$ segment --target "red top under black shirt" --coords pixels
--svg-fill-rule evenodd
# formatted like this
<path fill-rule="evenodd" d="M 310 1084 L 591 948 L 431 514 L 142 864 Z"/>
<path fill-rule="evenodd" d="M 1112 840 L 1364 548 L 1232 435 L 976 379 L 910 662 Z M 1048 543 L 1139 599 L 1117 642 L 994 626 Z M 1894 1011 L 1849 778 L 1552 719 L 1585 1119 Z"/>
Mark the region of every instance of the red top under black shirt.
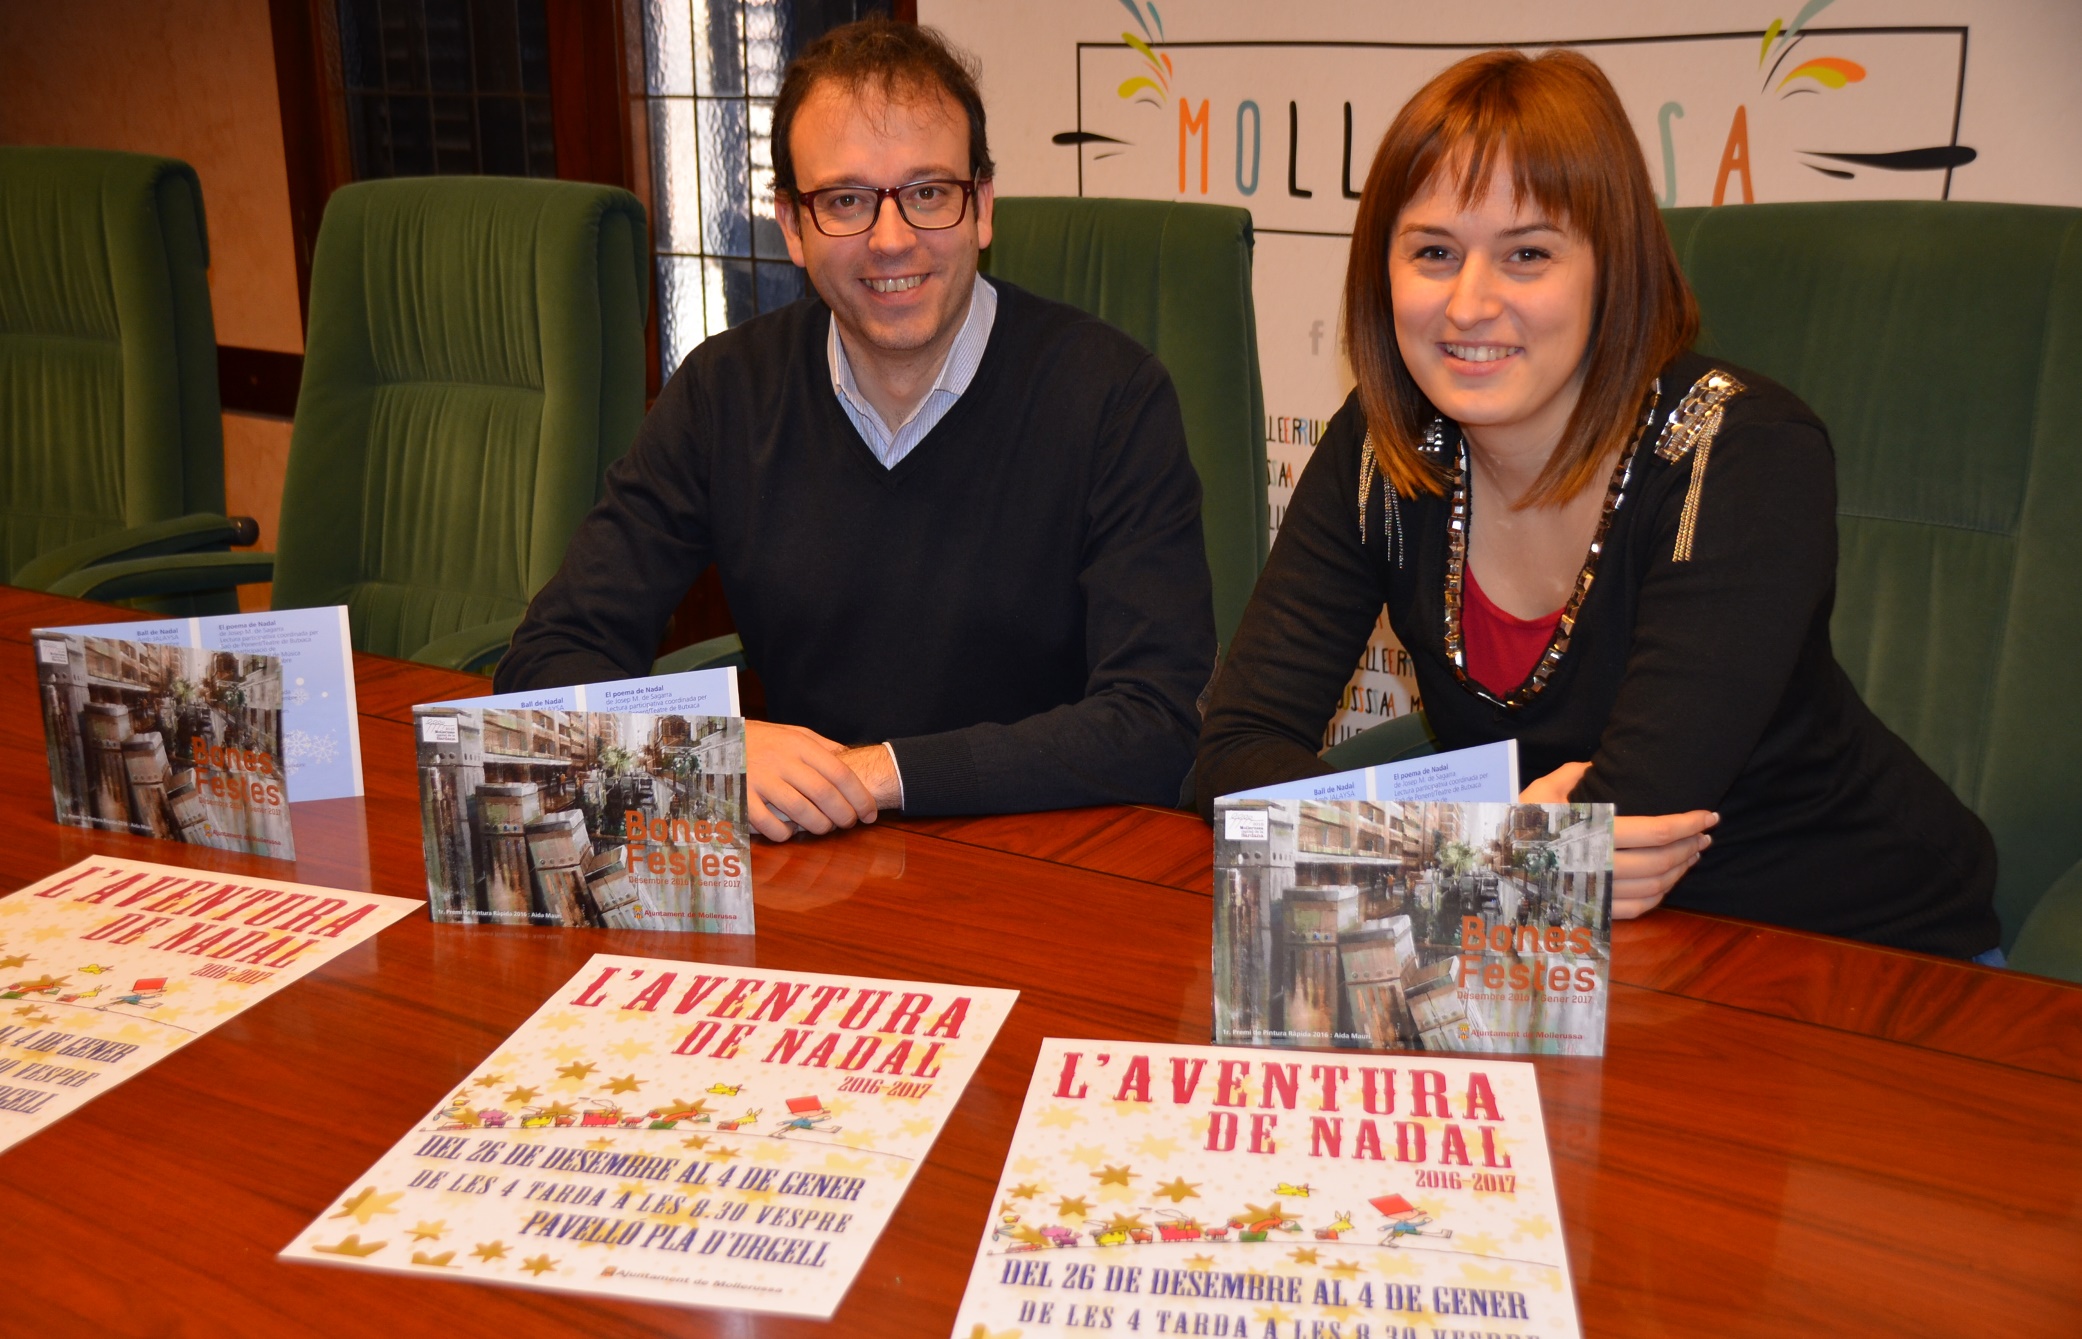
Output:
<path fill-rule="evenodd" d="M 1500 698 L 1516 690 L 1528 677 L 1551 641 L 1563 610 L 1532 619 L 1518 618 L 1491 601 L 1482 591 L 1470 566 L 1466 571 L 1462 628 L 1468 675 Z"/>

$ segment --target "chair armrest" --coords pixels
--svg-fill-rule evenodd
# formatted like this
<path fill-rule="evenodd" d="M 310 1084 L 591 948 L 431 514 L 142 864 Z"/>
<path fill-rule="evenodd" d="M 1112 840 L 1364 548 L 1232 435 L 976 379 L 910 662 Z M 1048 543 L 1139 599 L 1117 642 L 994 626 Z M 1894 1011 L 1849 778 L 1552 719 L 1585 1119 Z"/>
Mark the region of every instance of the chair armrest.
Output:
<path fill-rule="evenodd" d="M 198 513 L 102 534 L 42 554 L 25 564 L 9 582 L 23 588 L 55 592 L 54 582 L 85 567 L 127 560 L 254 544 L 258 537 L 258 524 L 251 518 Z"/>
<path fill-rule="evenodd" d="M 651 665 L 651 675 L 658 675 L 731 666 L 743 667 L 747 664 L 741 639 L 733 633 L 696 643 L 661 656 Z"/>
<path fill-rule="evenodd" d="M 407 658 L 415 662 L 471 673 L 489 674 L 507 649 L 523 615 L 511 615 L 455 631 L 434 639 L 411 653 Z"/>
<path fill-rule="evenodd" d="M 275 554 L 266 552 L 211 552 L 176 554 L 100 564 L 77 571 L 50 583 L 48 593 L 80 599 L 107 601 L 221 591 L 243 584 L 273 581 Z"/>
<path fill-rule="evenodd" d="M 2048 888 L 2027 917 L 2007 955 L 2008 965 L 2015 970 L 2082 983 L 2082 861 L 2078 861 Z"/>
<path fill-rule="evenodd" d="M 1343 771 L 1430 756 L 1438 752 L 1438 742 L 1430 730 L 1427 717 L 1421 711 L 1393 718 L 1379 725 L 1370 728 L 1324 751 L 1321 756 L 1324 763 L 1339 771 Z"/>

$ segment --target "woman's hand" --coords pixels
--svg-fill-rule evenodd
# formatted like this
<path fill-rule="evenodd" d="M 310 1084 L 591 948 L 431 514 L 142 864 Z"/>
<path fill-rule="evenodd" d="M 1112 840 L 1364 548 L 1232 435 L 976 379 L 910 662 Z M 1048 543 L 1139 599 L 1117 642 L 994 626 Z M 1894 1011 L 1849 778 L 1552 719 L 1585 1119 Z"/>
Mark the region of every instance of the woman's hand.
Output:
<path fill-rule="evenodd" d="M 1614 824 L 1614 884 L 1612 913 L 1615 919 L 1631 919 L 1652 910 L 1712 844 L 1709 830 L 1719 821 L 1717 812 L 1699 810 L 1669 815 L 1616 817 Z M 1522 803 L 1564 803 L 1590 767 L 1588 762 L 1568 763 L 1527 786 L 1518 797 Z"/>

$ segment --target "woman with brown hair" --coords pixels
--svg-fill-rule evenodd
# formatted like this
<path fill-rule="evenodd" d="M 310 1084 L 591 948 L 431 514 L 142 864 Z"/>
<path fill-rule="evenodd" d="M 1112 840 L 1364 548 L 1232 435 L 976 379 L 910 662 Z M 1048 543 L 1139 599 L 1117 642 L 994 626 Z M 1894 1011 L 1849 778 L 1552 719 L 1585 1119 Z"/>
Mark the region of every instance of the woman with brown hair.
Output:
<path fill-rule="evenodd" d="M 1326 771 L 1317 743 L 1383 605 L 1410 658 L 1432 730 L 1447 749 L 1517 738 L 1530 801 L 1605 801 L 1616 805 L 1614 916 L 1642 915 L 1661 901 L 1961 957 L 1981 956 L 1997 943 L 1992 839 L 1940 779 L 1868 710 L 1835 661 L 1828 636 L 1836 559 L 1834 462 L 1825 427 L 1793 394 L 1755 373 L 1691 352 L 1698 313 L 1657 211 L 1638 143 L 1609 81 L 1580 54 L 1491 51 L 1436 76 L 1399 114 L 1375 155 L 1358 211 L 1345 290 L 1345 334 L 1357 385 L 1304 472 L 1208 707 L 1196 771 L 1198 800 Z"/>

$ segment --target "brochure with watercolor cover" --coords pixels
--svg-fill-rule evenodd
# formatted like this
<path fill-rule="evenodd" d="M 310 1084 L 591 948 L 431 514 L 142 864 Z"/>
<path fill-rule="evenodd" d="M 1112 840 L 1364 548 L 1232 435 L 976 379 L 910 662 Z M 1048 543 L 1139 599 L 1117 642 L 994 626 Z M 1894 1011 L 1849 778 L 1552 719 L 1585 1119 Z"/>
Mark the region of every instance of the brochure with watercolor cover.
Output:
<path fill-rule="evenodd" d="M 1015 1002 L 1014 991 L 597 955 L 282 1253 L 287 1259 L 706 1307 L 828 1318 L 834 1312 Z"/>
<path fill-rule="evenodd" d="M 281 662 L 282 754 L 286 765 L 287 799 L 292 803 L 363 795 L 357 711 L 347 610 L 344 605 L 303 609 L 41 629 L 32 634 L 35 638 L 96 637 L 192 649 L 274 657 Z"/>
<path fill-rule="evenodd" d="M 0 899 L 0 1070 L 0 1151 L 8 1148 L 418 909 L 415 901 L 352 891 L 219 874 L 110 857 L 94 857 Z"/>
<path fill-rule="evenodd" d="M 1613 806 L 1606 804 L 1524 804 L 1378 800 L 1249 799 L 1230 796 L 1217 800 L 1214 815 L 1214 1041 L 1225 1044 L 1595 1056 L 1603 1053 L 1609 987 Z"/>
<path fill-rule="evenodd" d="M 44 631 L 34 634 L 40 700 L 55 816 L 64 825 L 144 836 L 283 859 L 294 859 L 283 728 L 282 661 L 276 656 Z"/>
<path fill-rule="evenodd" d="M 953 1333 L 957 1339 L 1031 1339 L 1073 1333 L 1212 1335 L 1269 1339 L 1383 1339 L 1444 1335 L 1568 1339 L 1581 1334 L 1533 1066 L 1522 1062 L 1210 1048 L 1137 1042 L 1044 1040 Z"/>
<path fill-rule="evenodd" d="M 1517 743 L 1515 739 L 1239 792 L 1223 799 L 1342 801 L 1346 800 L 1445 801 L 1512 803 L 1520 792 Z"/>
<path fill-rule="evenodd" d="M 752 934 L 755 928 L 745 804 L 743 729 L 734 668 L 415 706 L 428 904 L 435 921 Z"/>

